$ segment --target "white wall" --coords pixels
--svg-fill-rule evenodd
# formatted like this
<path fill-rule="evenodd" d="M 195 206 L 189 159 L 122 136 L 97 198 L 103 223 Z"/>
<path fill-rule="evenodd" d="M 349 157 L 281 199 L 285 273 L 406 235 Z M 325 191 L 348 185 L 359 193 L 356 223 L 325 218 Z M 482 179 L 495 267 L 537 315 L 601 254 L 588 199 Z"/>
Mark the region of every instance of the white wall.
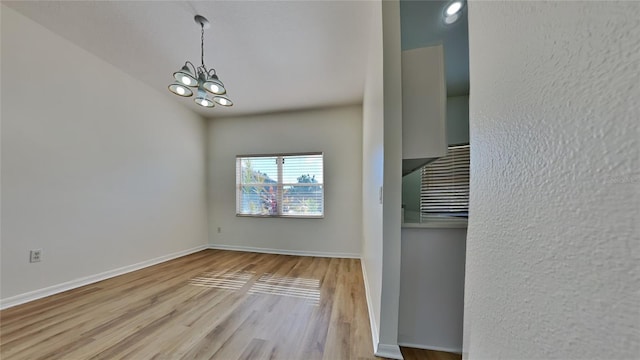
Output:
<path fill-rule="evenodd" d="M 4 307 L 7 298 L 204 245 L 207 239 L 205 181 L 205 127 L 202 119 L 169 100 L 167 96 L 141 83 L 89 53 L 3 5 L 1 17 L 2 73 L 2 132 L 1 136 L 2 164 L 1 294 Z M 43 261 L 29 264 L 29 249 L 43 249 Z"/>
<path fill-rule="evenodd" d="M 464 350 L 467 359 L 636 359 L 640 353 L 640 232 L 638 226 L 640 203 L 639 143 L 640 85 L 638 78 L 640 59 L 640 3 L 634 2 L 469 2 L 470 65 L 471 205 L 468 233 L 465 300 Z"/>
<path fill-rule="evenodd" d="M 376 1 L 372 7 L 370 37 L 367 70 L 363 101 L 362 148 L 362 264 L 371 325 L 374 349 L 376 349 L 379 341 L 381 288 L 382 278 L 382 205 L 379 198 L 379 192 L 383 184 L 384 158 L 384 105 L 383 76 L 382 12 L 381 1 Z"/>
<path fill-rule="evenodd" d="M 216 119 L 210 120 L 208 129 L 209 143 L 209 179 L 210 243 L 218 247 L 266 249 L 274 251 L 339 256 L 360 256 L 360 247 L 362 215 L 361 207 L 362 159 L 360 155 L 362 144 L 362 110 L 360 106 L 349 106 L 330 109 Z M 324 219 L 307 219 L 236 217 L 235 184 L 235 155 L 253 154 L 298 153 L 296 152 L 324 152 L 325 214 Z M 219 226 L 222 232 L 217 232 Z"/>
<path fill-rule="evenodd" d="M 402 255 L 398 341 L 399 345 L 461 353 L 462 349 L 464 298 L 465 255 L 466 229 L 432 228 L 402 228 Z"/>
<path fill-rule="evenodd" d="M 446 110 L 447 126 L 446 133 L 447 131 L 447 144 L 452 145 L 467 143 L 469 142 L 469 95 L 464 95 L 462 96 L 457 96 L 447 97 L 447 106 Z"/>
<path fill-rule="evenodd" d="M 408 222 L 412 219 L 417 220 L 413 222 L 419 221 L 420 201 L 420 195 L 422 176 L 422 172 L 420 169 L 402 177 L 402 205 L 404 206 L 405 214 L 405 221 Z"/>
<path fill-rule="evenodd" d="M 447 143 L 450 145 L 469 143 L 469 95 L 464 96 L 447 97 L 447 125 L 446 123 Z M 416 171 L 403 177 L 402 182 L 402 203 L 405 209 L 405 219 L 410 218 L 409 213 L 412 213 L 414 219 L 418 215 L 420 204 L 420 197 L 421 175 L 421 171 Z"/>
<path fill-rule="evenodd" d="M 380 325 L 380 341 L 376 355 L 394 358 L 402 358 L 397 342 L 400 281 L 401 243 L 401 212 L 402 190 L 402 95 L 400 9 L 398 0 L 382 1 L 384 92 L 384 167 L 383 216 L 383 262 L 381 304 Z"/>

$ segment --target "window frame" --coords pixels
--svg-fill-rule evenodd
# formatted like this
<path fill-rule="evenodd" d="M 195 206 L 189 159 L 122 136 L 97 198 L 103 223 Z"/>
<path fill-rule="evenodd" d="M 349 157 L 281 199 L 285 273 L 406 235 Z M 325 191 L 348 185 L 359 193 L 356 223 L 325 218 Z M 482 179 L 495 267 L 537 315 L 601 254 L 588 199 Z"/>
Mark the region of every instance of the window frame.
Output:
<path fill-rule="evenodd" d="M 248 154 L 236 155 L 236 182 L 235 186 L 236 208 L 235 212 L 237 217 L 275 218 L 321 219 L 325 218 L 325 189 L 324 174 L 325 170 L 324 157 L 324 152 L 299 152 L 295 153 L 283 153 L 261 154 Z M 276 214 L 244 214 L 239 212 L 241 207 L 240 205 L 242 201 L 241 190 L 242 186 L 248 186 L 240 182 L 238 178 L 239 174 L 238 161 L 242 158 L 266 158 L 273 157 L 285 159 L 288 157 L 311 156 L 317 156 L 321 156 L 322 162 L 322 182 L 315 185 L 310 185 L 306 183 L 285 183 L 283 180 L 283 162 L 277 162 L 277 182 L 266 186 L 264 183 L 252 184 L 247 184 L 251 186 L 262 186 L 266 187 L 271 186 L 276 186 Z M 322 214 L 317 215 L 303 215 L 299 214 L 289 215 L 283 213 L 284 188 L 290 186 L 317 186 L 322 190 L 321 203 Z"/>

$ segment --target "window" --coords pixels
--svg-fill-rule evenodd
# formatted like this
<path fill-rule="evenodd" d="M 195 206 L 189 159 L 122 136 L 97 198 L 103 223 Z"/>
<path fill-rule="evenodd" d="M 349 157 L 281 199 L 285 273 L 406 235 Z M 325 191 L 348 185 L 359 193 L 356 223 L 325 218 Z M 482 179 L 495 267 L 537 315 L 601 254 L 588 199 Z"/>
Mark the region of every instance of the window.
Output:
<path fill-rule="evenodd" d="M 290 217 L 321 218 L 324 214 L 323 153 L 310 153 L 304 154 L 269 155 L 236 156 L 236 215 L 243 216 Z"/>
<path fill-rule="evenodd" d="M 420 203 L 421 217 L 445 216 L 468 218 L 469 187 L 470 146 L 467 144 L 463 145 L 450 146 L 447 155 L 424 167 L 422 171 Z"/>

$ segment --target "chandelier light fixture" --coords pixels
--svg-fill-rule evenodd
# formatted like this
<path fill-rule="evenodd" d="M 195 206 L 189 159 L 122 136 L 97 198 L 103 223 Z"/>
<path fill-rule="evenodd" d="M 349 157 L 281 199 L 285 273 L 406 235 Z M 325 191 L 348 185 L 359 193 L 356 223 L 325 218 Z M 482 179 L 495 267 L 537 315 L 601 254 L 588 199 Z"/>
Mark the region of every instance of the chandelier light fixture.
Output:
<path fill-rule="evenodd" d="M 191 62 L 187 61 L 181 69 L 173 74 L 176 81 L 167 87 L 171 92 L 182 97 L 191 97 L 195 92 L 190 88 L 196 88 L 196 96 L 194 99 L 195 103 L 204 107 L 214 107 L 216 103 L 223 106 L 232 106 L 233 102 L 226 96 L 226 89 L 224 85 L 217 75 L 215 69 L 207 69 L 204 63 L 204 30 L 210 27 L 209 21 L 204 17 L 197 14 L 194 18 L 195 22 L 201 26 L 201 66 L 195 67 Z"/>

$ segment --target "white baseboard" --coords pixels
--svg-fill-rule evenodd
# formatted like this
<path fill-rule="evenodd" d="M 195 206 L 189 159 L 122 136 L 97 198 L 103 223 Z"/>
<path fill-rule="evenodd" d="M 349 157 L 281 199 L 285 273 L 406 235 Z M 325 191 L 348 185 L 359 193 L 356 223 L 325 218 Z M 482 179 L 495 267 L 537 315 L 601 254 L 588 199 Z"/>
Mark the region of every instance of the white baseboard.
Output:
<path fill-rule="evenodd" d="M 208 245 L 203 245 L 177 252 L 141 262 L 111 270 L 97 274 L 84 277 L 59 284 L 2 299 L 0 299 L 0 309 L 4 309 L 42 298 L 66 291 L 121 275 L 154 265 L 203 250 L 208 248 Z"/>
<path fill-rule="evenodd" d="M 379 343 L 377 349 L 374 354 L 375 356 L 393 359 L 397 359 L 402 360 L 404 359 L 399 346 L 398 345 L 384 344 Z"/>
<path fill-rule="evenodd" d="M 368 278 L 365 265 L 363 260 L 361 260 L 361 266 L 362 270 L 365 289 L 365 294 L 367 305 L 370 323 L 372 338 L 373 349 L 374 353 L 377 351 L 377 346 L 379 339 L 378 330 L 375 317 L 373 312 L 373 308 L 371 300 L 371 296 L 369 286 Z"/>
<path fill-rule="evenodd" d="M 444 347 L 434 346 L 419 344 L 404 342 L 398 342 L 398 345 L 406 347 L 421 349 L 428 350 L 432 350 L 452 353 L 461 354 L 462 354 L 462 349 L 460 348 L 450 348 Z"/>
<path fill-rule="evenodd" d="M 402 354 L 398 345 L 383 344 L 379 343 L 379 335 L 375 316 L 374 316 L 368 279 L 365 265 L 363 260 L 361 260 L 361 264 L 365 289 L 365 294 L 368 310 L 370 322 L 374 355 L 380 357 L 403 360 Z"/>
<path fill-rule="evenodd" d="M 349 253 L 342 253 L 324 252 L 310 251 L 288 250 L 242 246 L 233 245 L 213 244 L 209 244 L 208 248 L 212 249 L 225 250 L 249 252 L 264 253 L 286 255 L 306 256 L 317 257 L 346 258 L 354 258 L 359 259 L 361 254 Z"/>

